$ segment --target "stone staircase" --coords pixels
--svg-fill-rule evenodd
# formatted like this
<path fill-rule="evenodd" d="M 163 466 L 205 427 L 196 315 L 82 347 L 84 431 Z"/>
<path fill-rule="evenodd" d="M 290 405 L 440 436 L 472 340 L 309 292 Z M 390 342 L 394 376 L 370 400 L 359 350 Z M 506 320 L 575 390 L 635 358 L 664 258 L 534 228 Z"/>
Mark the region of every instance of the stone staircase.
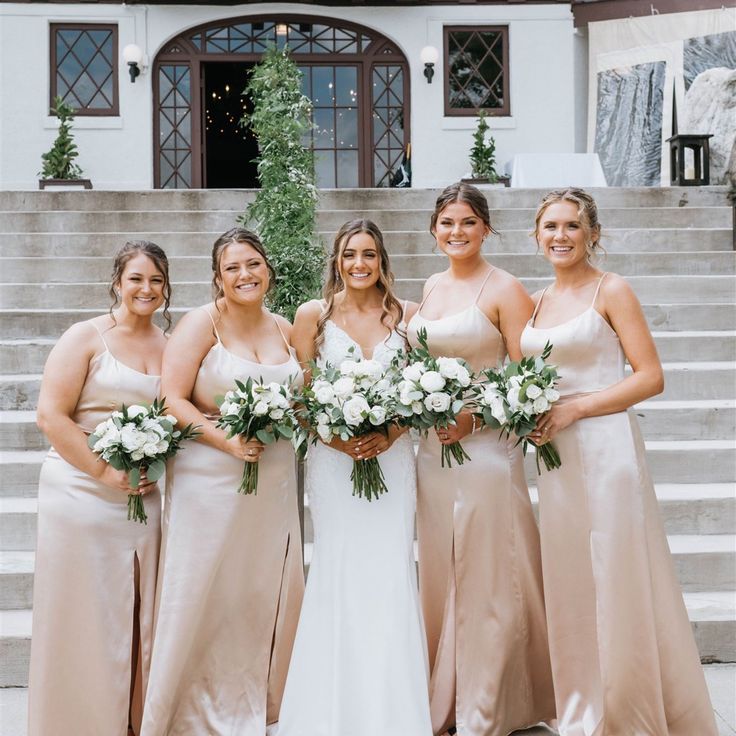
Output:
<path fill-rule="evenodd" d="M 643 303 L 666 371 L 665 394 L 638 406 L 651 468 L 674 558 L 703 662 L 736 662 L 736 300 L 736 256 L 732 249 L 732 215 L 723 187 L 649 189 L 604 189 L 596 192 L 608 255 L 602 267 L 627 276 Z M 38 472 L 48 444 L 35 425 L 34 409 L 45 357 L 60 333 L 74 322 L 106 310 L 111 255 L 128 238 L 148 238 L 162 246 L 171 258 L 175 316 L 210 299 L 209 251 L 214 238 L 230 226 L 254 193 L 229 191 L 152 191 L 142 192 L 0 192 L 0 571 L 0 687 L 26 686 L 30 637 Z M 435 190 L 345 190 L 322 192 L 317 225 L 327 244 L 341 223 L 359 214 L 371 217 L 384 230 L 401 296 L 417 300 L 425 277 L 444 267 L 444 257 L 435 253 L 427 228 Z M 488 190 L 494 225 L 502 233 L 486 245 L 493 262 L 519 276 L 531 292 L 549 281 L 549 270 L 529 234 L 541 190 Z M 306 557 L 310 556 L 312 533 L 308 508 L 305 515 Z M 530 463 L 528 475 L 534 498 L 534 470 Z"/>

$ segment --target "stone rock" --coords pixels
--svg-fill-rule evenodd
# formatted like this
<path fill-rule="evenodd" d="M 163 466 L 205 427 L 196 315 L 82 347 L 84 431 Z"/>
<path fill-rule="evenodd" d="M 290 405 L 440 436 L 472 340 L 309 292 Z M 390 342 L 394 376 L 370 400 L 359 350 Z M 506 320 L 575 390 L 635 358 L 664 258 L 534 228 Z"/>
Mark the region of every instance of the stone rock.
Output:
<path fill-rule="evenodd" d="M 678 122 L 678 131 L 683 134 L 714 134 L 710 141 L 711 184 L 723 184 L 736 179 L 736 98 L 736 70 L 724 68 L 713 68 L 700 73 L 694 80 L 685 95 L 683 114 Z"/>

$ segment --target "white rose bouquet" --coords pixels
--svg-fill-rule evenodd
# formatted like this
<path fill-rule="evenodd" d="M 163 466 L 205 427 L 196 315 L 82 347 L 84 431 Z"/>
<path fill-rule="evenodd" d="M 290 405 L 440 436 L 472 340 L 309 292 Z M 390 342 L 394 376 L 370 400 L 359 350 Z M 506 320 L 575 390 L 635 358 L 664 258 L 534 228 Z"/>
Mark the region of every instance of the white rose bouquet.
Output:
<path fill-rule="evenodd" d="M 418 334 L 419 346 L 409 351 L 407 363 L 401 370 L 401 379 L 398 385 L 398 401 L 397 410 L 402 425 L 414 428 L 425 434 L 431 428 L 445 428 L 456 423 L 456 417 L 465 405 L 464 398 L 474 376 L 463 359 L 444 357 L 435 358 L 430 354 L 427 344 L 427 334 L 425 329 L 421 329 Z M 459 466 L 471 458 L 458 442 L 442 446 L 441 465 L 451 467 L 453 458 Z"/>
<path fill-rule="evenodd" d="M 475 385 L 473 392 L 473 402 L 477 409 L 476 414 L 483 424 L 501 430 L 508 435 L 512 432 L 518 437 L 525 455 L 529 445 L 528 434 L 535 428 L 538 416 L 547 412 L 561 396 L 555 387 L 559 378 L 556 366 L 545 363 L 553 348 L 549 341 L 538 358 L 529 357 L 512 362 L 497 370 L 489 369 L 483 371 L 486 381 Z M 536 462 L 538 474 L 541 474 L 540 457 L 548 470 L 559 468 L 561 463 L 558 452 L 551 441 L 536 447 Z"/>
<path fill-rule="evenodd" d="M 220 416 L 215 424 L 226 431 L 228 439 L 236 435 L 242 435 L 247 440 L 256 439 L 266 445 L 274 442 L 282 438 L 294 441 L 297 436 L 298 423 L 293 405 L 294 399 L 290 386 L 274 382 L 266 383 L 248 378 L 245 383 L 235 380 L 236 388 L 215 399 L 220 409 Z M 242 480 L 237 492 L 244 494 L 257 494 L 258 476 L 258 462 L 245 462 Z"/>
<path fill-rule="evenodd" d="M 318 438 L 327 444 L 335 437 L 345 440 L 378 431 L 387 434 L 390 426 L 396 421 L 397 378 L 392 367 L 386 368 L 376 360 L 362 360 L 346 359 L 337 368 L 328 363 L 323 366 L 312 363 L 312 383 L 304 388 L 299 398 L 302 405 L 301 417 L 313 435 L 312 441 L 316 442 Z M 383 473 L 377 456 L 368 459 L 354 460 L 351 478 L 353 485 L 353 494 L 371 501 L 387 491 Z"/>
<path fill-rule="evenodd" d="M 119 411 L 114 411 L 108 419 L 98 425 L 88 439 L 88 446 L 97 454 L 116 469 L 126 471 L 132 489 L 138 489 L 143 471 L 149 481 L 157 481 L 164 473 L 166 461 L 177 453 L 185 440 L 193 439 L 201 434 L 196 426 L 190 425 L 176 431 L 177 418 L 166 413 L 165 399 L 157 399 L 148 407 L 140 405 L 122 406 Z M 132 493 L 128 495 L 128 519 L 146 524 L 147 517 L 141 495 Z"/>

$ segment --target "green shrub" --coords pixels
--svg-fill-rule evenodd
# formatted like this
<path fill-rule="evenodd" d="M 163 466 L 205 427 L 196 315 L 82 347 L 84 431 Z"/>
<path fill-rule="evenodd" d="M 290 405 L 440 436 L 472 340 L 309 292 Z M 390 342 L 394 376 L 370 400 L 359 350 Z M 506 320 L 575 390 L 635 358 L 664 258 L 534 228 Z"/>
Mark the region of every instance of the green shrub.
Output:
<path fill-rule="evenodd" d="M 324 251 L 315 234 L 317 191 L 315 184 L 313 151 L 303 145 L 312 130 L 310 100 L 302 94 L 300 80 L 301 74 L 286 50 L 271 48 L 254 68 L 246 92 L 253 100 L 253 112 L 243 117 L 240 123 L 251 128 L 258 141 L 259 155 L 256 160 L 261 190 L 238 221 L 257 231 L 262 240 L 277 273 L 277 283 L 269 299 L 269 307 L 292 321 L 297 306 L 320 293 L 324 261 Z"/>
<path fill-rule="evenodd" d="M 495 139 L 491 136 L 485 137 L 490 127 L 487 122 L 485 112 L 481 110 L 478 117 L 478 125 L 473 135 L 474 144 L 470 154 L 470 158 L 473 177 L 479 179 L 486 179 L 493 184 L 498 180 L 498 175 L 495 169 Z"/>
<path fill-rule="evenodd" d="M 40 174 L 43 179 L 77 179 L 82 177 L 82 170 L 73 160 L 78 157 L 78 151 L 71 134 L 71 126 L 74 116 L 73 108 L 62 100 L 61 96 L 56 96 L 51 111 L 60 121 L 57 137 L 51 149 L 42 155 L 43 167 Z"/>

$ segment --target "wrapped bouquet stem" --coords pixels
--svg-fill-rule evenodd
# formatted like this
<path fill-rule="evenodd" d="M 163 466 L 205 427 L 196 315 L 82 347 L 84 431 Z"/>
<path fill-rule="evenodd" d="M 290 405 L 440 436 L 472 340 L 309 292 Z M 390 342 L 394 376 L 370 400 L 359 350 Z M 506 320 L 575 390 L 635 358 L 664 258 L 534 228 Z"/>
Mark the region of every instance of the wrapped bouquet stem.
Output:
<path fill-rule="evenodd" d="M 166 413 L 165 399 L 157 399 L 149 406 L 138 405 L 122 406 L 119 411 L 114 411 L 108 419 L 98 425 L 88 439 L 88 446 L 115 469 L 126 471 L 131 489 L 138 489 L 143 477 L 152 482 L 158 481 L 165 471 L 166 461 L 178 452 L 183 442 L 199 436 L 198 428 L 190 424 L 180 430 L 176 430 L 177 418 Z M 137 522 L 148 523 L 141 493 L 130 493 L 128 497 L 128 519 Z"/>

